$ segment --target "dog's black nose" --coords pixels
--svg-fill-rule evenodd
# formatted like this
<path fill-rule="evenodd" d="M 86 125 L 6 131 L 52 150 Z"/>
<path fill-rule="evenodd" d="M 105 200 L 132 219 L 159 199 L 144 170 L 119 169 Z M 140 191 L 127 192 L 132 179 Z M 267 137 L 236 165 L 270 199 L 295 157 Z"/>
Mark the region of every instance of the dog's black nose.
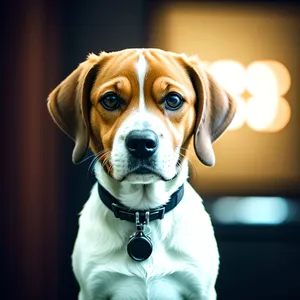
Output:
<path fill-rule="evenodd" d="M 150 130 L 134 130 L 129 133 L 126 138 L 125 141 L 126 146 L 130 154 L 137 158 L 142 159 L 148 158 L 154 154 L 157 149 L 158 145 L 158 138 L 156 134 L 152 131 Z"/>

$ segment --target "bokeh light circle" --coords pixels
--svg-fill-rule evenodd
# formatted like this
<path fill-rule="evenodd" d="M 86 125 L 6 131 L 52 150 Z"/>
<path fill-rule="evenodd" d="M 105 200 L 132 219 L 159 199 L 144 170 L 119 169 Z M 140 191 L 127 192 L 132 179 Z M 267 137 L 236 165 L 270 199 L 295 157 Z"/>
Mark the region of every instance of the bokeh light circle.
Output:
<path fill-rule="evenodd" d="M 289 103 L 288 102 L 285 98 L 279 98 L 277 113 L 272 123 L 268 126 L 267 131 L 274 132 L 276 132 L 282 130 L 288 124 L 291 117 L 291 108 Z"/>
<path fill-rule="evenodd" d="M 209 66 L 208 71 L 221 86 L 232 95 L 240 95 L 244 92 L 245 88 L 246 79 L 246 70 L 244 66 L 240 63 L 236 61 L 232 60 L 220 60 L 213 63 Z"/>
<path fill-rule="evenodd" d="M 246 106 L 247 115 L 246 116 L 246 121 L 249 127 L 256 131 L 266 131 L 270 125 L 271 125 L 275 118 L 277 113 L 277 103 L 278 99 L 265 99 L 265 97 L 253 97 L 248 100 Z"/>

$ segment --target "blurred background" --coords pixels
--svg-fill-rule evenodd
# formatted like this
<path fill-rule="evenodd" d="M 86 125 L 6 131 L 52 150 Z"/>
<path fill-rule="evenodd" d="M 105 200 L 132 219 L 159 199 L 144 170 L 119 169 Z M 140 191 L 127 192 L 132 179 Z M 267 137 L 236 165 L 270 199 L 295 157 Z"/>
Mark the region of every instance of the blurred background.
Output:
<path fill-rule="evenodd" d="M 78 288 L 72 272 L 70 258 L 77 231 L 78 214 L 87 199 L 94 180 L 88 161 L 76 166 L 71 163 L 73 144 L 52 122 L 46 108 L 47 95 L 91 52 L 109 51 L 135 47 L 157 47 L 181 53 L 198 54 L 207 70 L 238 99 L 238 112 L 230 129 L 214 146 L 217 162 L 214 168 L 204 167 L 196 160 L 191 147 L 190 156 L 192 163 L 190 182 L 202 197 L 214 223 L 221 257 L 221 267 L 217 284 L 218 300 L 300 299 L 299 273 L 300 269 L 300 149 L 299 132 L 300 122 L 299 81 L 300 12 L 299 5 L 291 1 L 153 1 L 148 0 L 82 1 L 17 0 L 1 4 L 1 124 L 4 134 L 1 144 L 3 170 L 1 174 L 1 269 L 1 299 L 77 299 Z"/>

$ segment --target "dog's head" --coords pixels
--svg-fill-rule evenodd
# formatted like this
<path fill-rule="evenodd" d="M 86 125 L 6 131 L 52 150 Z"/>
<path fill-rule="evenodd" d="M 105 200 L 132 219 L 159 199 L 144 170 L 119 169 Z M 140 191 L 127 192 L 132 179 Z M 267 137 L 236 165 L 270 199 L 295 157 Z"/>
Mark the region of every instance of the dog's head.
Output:
<path fill-rule="evenodd" d="M 73 163 L 81 162 L 89 146 L 97 157 L 105 166 L 108 173 L 118 181 L 127 180 L 133 183 L 150 183 L 159 179 L 169 180 L 175 177 L 186 154 L 186 149 L 193 135 L 195 152 L 202 163 L 208 166 L 214 165 L 215 159 L 212 144 L 224 131 L 230 123 L 235 113 L 235 104 L 232 98 L 201 68 L 200 63 L 196 58 L 155 49 L 130 49 L 117 52 L 107 53 L 101 53 L 99 56 L 92 54 L 48 96 L 48 107 L 53 118 L 59 127 L 75 141 L 75 147 L 73 153 Z"/>

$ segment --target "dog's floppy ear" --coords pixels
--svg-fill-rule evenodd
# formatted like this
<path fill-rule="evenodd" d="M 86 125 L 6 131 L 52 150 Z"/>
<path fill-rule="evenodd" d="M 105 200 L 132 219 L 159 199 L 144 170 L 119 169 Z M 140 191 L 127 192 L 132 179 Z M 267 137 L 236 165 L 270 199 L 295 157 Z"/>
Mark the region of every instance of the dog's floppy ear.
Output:
<path fill-rule="evenodd" d="M 57 125 L 71 138 L 75 141 L 75 146 L 73 152 L 72 159 L 74 163 L 80 162 L 88 149 L 90 132 L 89 117 L 90 91 L 93 85 L 99 66 L 99 57 L 95 55 L 90 55 L 86 61 L 82 63 L 63 81 L 51 92 L 48 98 L 48 108 L 52 117 Z"/>
<path fill-rule="evenodd" d="M 194 133 L 194 148 L 197 156 L 202 163 L 208 166 L 213 166 L 215 163 L 215 155 L 211 144 L 224 132 L 231 122 L 235 114 L 236 108 L 236 104 L 233 98 L 214 80 L 212 76 L 204 71 L 199 61 L 195 56 L 191 58 L 187 58 L 188 68 L 188 72 L 193 84 L 197 96 L 196 109 L 197 115 Z"/>

